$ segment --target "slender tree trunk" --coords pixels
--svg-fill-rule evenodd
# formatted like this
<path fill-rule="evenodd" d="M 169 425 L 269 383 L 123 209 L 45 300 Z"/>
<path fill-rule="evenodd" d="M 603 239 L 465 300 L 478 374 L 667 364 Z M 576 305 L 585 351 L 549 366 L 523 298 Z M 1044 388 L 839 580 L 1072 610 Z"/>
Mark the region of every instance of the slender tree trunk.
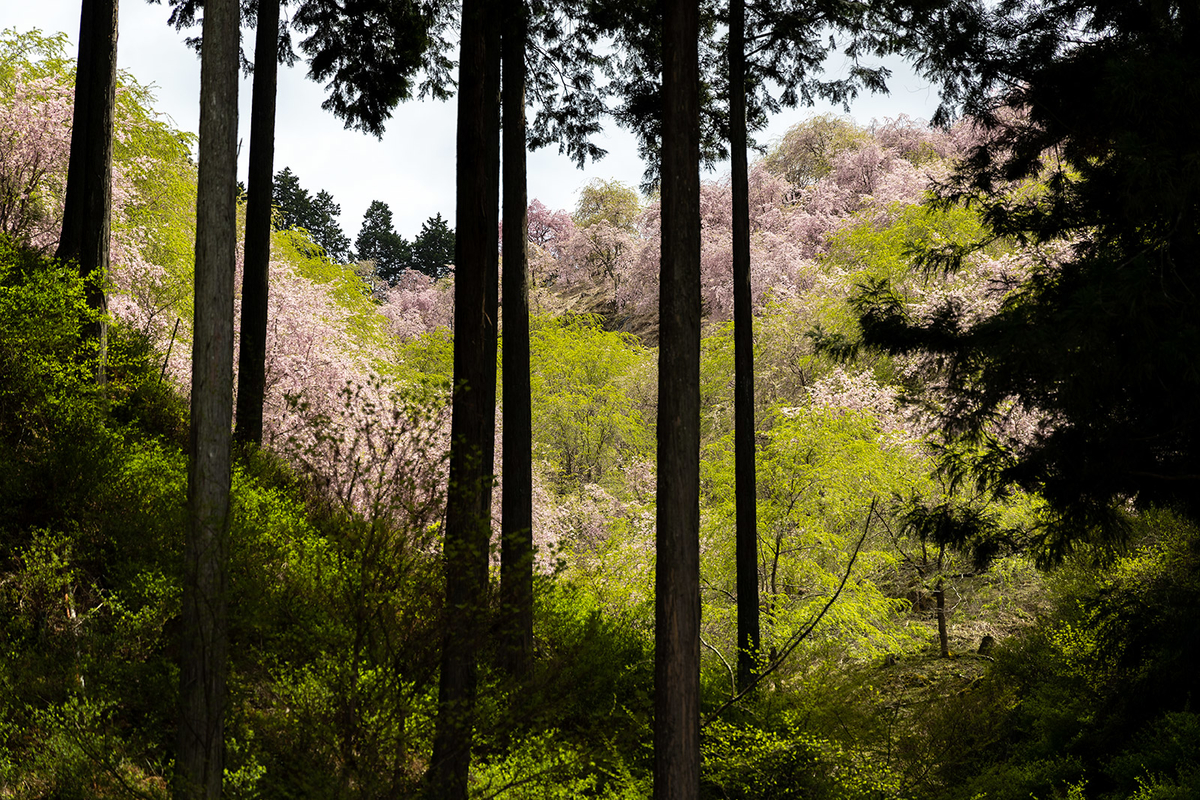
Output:
<path fill-rule="evenodd" d="M 464 0 L 462 11 L 457 147 L 457 203 L 454 374 L 449 491 L 444 540 L 446 584 L 446 614 L 435 739 L 428 780 L 430 796 L 439 800 L 466 799 L 476 693 L 477 651 L 484 631 L 494 443 L 497 321 L 498 248 L 500 21 L 496 0 Z"/>
<path fill-rule="evenodd" d="M 934 595 L 936 603 L 936 616 L 938 624 L 940 652 L 943 658 L 950 657 L 946 615 L 943 571 L 944 567 L 945 545 L 939 545 L 937 564 L 938 577 Z"/>
<path fill-rule="evenodd" d="M 939 576 L 935 593 L 936 605 L 936 613 L 938 625 L 940 652 L 943 658 L 949 658 L 950 654 L 948 640 L 948 636 L 946 615 L 945 596 L 943 578 Z"/>
<path fill-rule="evenodd" d="M 118 31 L 118 0 L 82 0 L 71 146 L 62 230 L 56 256 L 62 262 L 77 261 L 80 276 L 90 279 L 85 290 L 89 306 L 103 315 L 107 310 L 105 287 L 109 264 L 110 240 L 112 150 L 116 79 L 116 55 Z M 86 332 L 99 345 L 96 380 L 103 384 L 107 329 L 103 317 Z"/>
<path fill-rule="evenodd" d="M 730 78 L 730 134 L 732 195 L 735 381 L 735 465 L 737 612 L 738 626 L 738 686 L 742 690 L 753 682 L 760 645 L 757 550 L 753 319 L 751 299 L 747 146 L 745 97 L 745 0 L 730 0 L 729 60 Z"/>
<path fill-rule="evenodd" d="M 237 406 L 235 436 L 239 441 L 260 444 L 262 440 L 268 300 L 273 171 L 280 7 L 279 0 L 260 0 L 258 5 L 251 118 L 251 127 L 238 372 Z"/>
<path fill-rule="evenodd" d="M 526 182 L 525 57 L 527 18 L 524 0 L 505 0 L 503 40 L 503 217 L 507 233 L 502 243 L 504 316 L 503 359 L 503 467 L 501 565 L 501 647 L 503 663 L 512 676 L 526 675 L 532 658 L 533 596 L 531 412 L 528 274 L 527 249 L 528 208 Z"/>
<path fill-rule="evenodd" d="M 190 457 L 188 489 L 189 515 L 185 549 L 182 619 L 180 706 L 176 768 L 176 798 L 215 800 L 220 797 L 223 773 L 223 740 L 228 640 L 226 605 L 232 405 L 233 318 L 236 229 L 236 148 L 239 45 L 239 6 L 236 0 L 208 0 L 204 9 L 197 210 Z"/>
<path fill-rule="evenodd" d="M 660 339 L 657 430 L 656 647 L 655 657 L 654 796 L 657 800 L 695 799 L 699 790 L 699 634 L 700 612 L 699 575 L 699 372 L 701 296 L 700 289 L 698 5 L 690 0 L 665 0 L 663 33 L 662 234 L 660 298 Z"/>

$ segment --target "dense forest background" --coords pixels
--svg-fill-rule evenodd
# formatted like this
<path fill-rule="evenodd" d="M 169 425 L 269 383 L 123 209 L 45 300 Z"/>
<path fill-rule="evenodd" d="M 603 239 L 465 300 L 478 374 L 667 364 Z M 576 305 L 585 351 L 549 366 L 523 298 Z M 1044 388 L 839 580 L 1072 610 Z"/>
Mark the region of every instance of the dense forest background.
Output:
<path fill-rule="evenodd" d="M 912 329 L 962 335 L 1012 309 L 1016 290 L 1074 258 L 1077 240 L 1003 234 L 1006 218 L 986 203 L 935 202 L 930 192 L 984 144 L 1020 149 L 1004 131 L 969 120 L 942 129 L 904 118 L 862 124 L 821 116 L 799 123 L 750 167 L 761 646 L 758 688 L 738 696 L 734 502 L 732 203 L 727 179 L 701 184 L 701 510 L 701 796 L 716 798 L 1190 798 L 1200 794 L 1200 720 L 1194 707 L 1200 652 L 1200 544 L 1192 504 L 1123 499 L 1086 521 L 1019 481 L 974 480 L 959 466 L 1046 443 L 1062 420 L 1011 399 L 979 423 L 980 439 L 948 437 L 944 419 L 971 409 L 951 356 L 926 339 L 895 342 L 897 311 Z M 197 172 L 192 137 L 157 116 L 149 87 L 121 74 L 116 95 L 107 349 L 84 334 L 97 320 L 85 278 L 52 258 L 62 227 L 75 76 L 64 37 L 6 31 L 0 41 L 0 798 L 167 797 L 174 754 L 187 476 Z M 444 604 L 441 541 L 448 479 L 455 269 L 437 254 L 421 262 L 376 207 L 355 244 L 362 261 L 279 213 L 272 231 L 262 446 L 240 449 L 233 471 L 225 792 L 230 797 L 396 797 L 418 792 L 433 749 Z M 471 788 L 472 797 L 649 797 L 652 771 L 659 196 L 598 180 L 569 212 L 529 203 L 535 601 L 533 669 L 516 680 L 483 640 Z M 1065 169 L 1049 156 L 1040 169 L 1010 178 L 1014 196 L 1044 197 Z M 954 270 L 936 268 L 923 253 L 958 255 Z M 447 252 L 440 215 L 428 226 Z M 106 383 L 93 379 L 103 351 Z M 493 584 L 489 614 L 501 615 Z"/>

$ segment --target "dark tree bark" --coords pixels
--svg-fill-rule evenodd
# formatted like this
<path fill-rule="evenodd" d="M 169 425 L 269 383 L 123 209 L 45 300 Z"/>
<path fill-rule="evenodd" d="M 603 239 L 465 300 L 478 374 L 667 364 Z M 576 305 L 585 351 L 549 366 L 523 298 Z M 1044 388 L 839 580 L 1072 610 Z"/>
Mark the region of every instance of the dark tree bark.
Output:
<path fill-rule="evenodd" d="M 936 606 L 936 614 L 938 626 L 940 654 L 944 658 L 950 658 L 950 653 L 948 639 L 944 585 L 943 578 L 939 576 L 935 592 Z"/>
<path fill-rule="evenodd" d="M 477 678 L 477 650 L 484 632 L 486 603 L 496 391 L 498 246 L 500 22 L 496 0 L 464 0 L 462 12 L 457 145 L 457 209 L 454 373 L 449 490 L 444 541 L 446 584 L 446 614 L 435 739 L 428 779 L 430 797 L 451 800 L 466 798 Z"/>
<path fill-rule="evenodd" d="M 71 146 L 64 209 L 63 228 L 56 254 L 61 262 L 77 261 L 79 273 L 83 278 L 93 278 L 86 286 L 88 306 L 104 314 L 108 310 L 104 283 L 108 274 L 110 234 L 113 121 L 115 101 L 118 24 L 118 0 L 82 0 Z M 101 320 L 86 333 L 98 342 L 97 380 L 103 384 L 107 325 Z"/>
<path fill-rule="evenodd" d="M 936 602 L 936 615 L 938 626 L 940 652 L 943 658 L 950 658 L 945 600 L 944 579 L 945 545 L 940 545 L 938 553 L 937 565 L 938 577 L 934 594 Z"/>
<path fill-rule="evenodd" d="M 527 244 L 528 212 L 526 177 L 526 129 L 525 104 L 527 13 L 524 0 L 505 0 L 503 39 L 503 217 L 507 234 L 502 241 L 504 333 L 503 342 L 503 466 L 501 564 L 501 649 L 503 664 L 512 676 L 521 677 L 528 672 L 532 655 L 533 599 L 531 407 Z"/>
<path fill-rule="evenodd" d="M 746 105 L 745 90 L 745 0 L 730 0 L 729 54 L 730 86 L 730 129 L 733 256 L 735 384 L 735 466 L 737 623 L 738 629 L 738 688 L 743 690 L 753 682 L 760 645 L 756 492 L 753 322 L 751 299 Z"/>
<path fill-rule="evenodd" d="M 657 519 L 654 768 L 654 797 L 660 800 L 698 797 L 700 750 L 699 733 L 699 437 L 700 275 L 698 6 L 690 0 L 667 0 L 664 4 L 663 54 L 662 227 L 657 453 Z"/>
<path fill-rule="evenodd" d="M 180 707 L 176 769 L 176 798 L 220 798 L 223 770 L 223 739 L 228 641 L 226 605 L 232 405 L 233 320 L 236 231 L 236 149 L 239 48 L 239 8 L 237 0 L 208 0 L 204 11 L 196 238 L 195 301 L 188 494 L 189 511 L 185 550 L 182 616 Z"/>
<path fill-rule="evenodd" d="M 262 438 L 268 305 L 271 220 L 280 5 L 278 0 L 260 0 L 258 5 L 252 103 L 240 334 L 236 423 L 235 434 L 238 441 L 261 444 Z"/>

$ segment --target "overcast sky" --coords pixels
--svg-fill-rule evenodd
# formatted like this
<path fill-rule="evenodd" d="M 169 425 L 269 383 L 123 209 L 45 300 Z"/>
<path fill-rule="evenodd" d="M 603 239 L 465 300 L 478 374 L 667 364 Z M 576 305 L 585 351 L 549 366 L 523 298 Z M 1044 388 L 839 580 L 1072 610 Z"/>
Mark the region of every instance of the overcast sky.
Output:
<path fill-rule="evenodd" d="M 343 128 L 340 122 L 321 108 L 324 87 L 306 78 L 307 65 L 299 60 L 295 67 L 279 70 L 275 170 L 289 166 L 308 191 L 328 190 L 341 207 L 341 226 L 353 242 L 370 201 L 380 199 L 391 207 L 398 232 L 411 240 L 424 220 L 438 212 L 454 224 L 455 102 L 412 102 L 398 106 L 382 140 Z M 125 0 L 120 7 L 119 67 L 155 89 L 157 111 L 169 116 L 178 128 L 193 132 L 198 129 L 199 58 L 183 44 L 184 36 L 168 26 L 169 7 L 136 0 Z M 551 208 L 573 209 L 578 189 L 594 178 L 616 179 L 636 187 L 644 170 L 631 135 L 611 124 L 597 143 L 609 151 L 608 157 L 581 170 L 551 149 L 529 154 L 528 193 Z M 892 62 L 891 95 L 862 97 L 851 106 L 851 114 L 860 124 L 905 113 L 914 118 L 928 119 L 937 105 L 937 92 L 897 62 Z M 78 39 L 80 0 L 3 0 L 0 28 L 67 32 L 73 44 Z M 240 176 L 244 181 L 249 142 L 250 80 L 242 79 L 239 95 Z M 785 110 L 758 139 L 768 142 L 808 116 L 841 109 L 820 108 Z M 834 59 L 831 68 L 841 69 L 840 59 Z M 710 177 L 722 177 L 724 167 Z"/>

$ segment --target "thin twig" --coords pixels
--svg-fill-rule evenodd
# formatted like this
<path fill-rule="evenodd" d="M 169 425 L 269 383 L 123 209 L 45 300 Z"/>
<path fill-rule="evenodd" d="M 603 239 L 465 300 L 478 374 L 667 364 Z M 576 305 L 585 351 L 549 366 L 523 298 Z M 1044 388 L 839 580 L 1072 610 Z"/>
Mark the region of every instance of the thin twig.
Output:
<path fill-rule="evenodd" d="M 701 635 L 699 638 L 702 645 L 710 650 L 717 655 L 726 668 L 731 680 L 731 698 L 736 691 L 736 677 L 733 669 L 721 652 Z"/>
<path fill-rule="evenodd" d="M 159 382 L 161 384 L 165 375 L 165 372 L 167 368 L 177 333 L 181 320 L 177 316 L 177 318 L 169 344 L 160 375 Z"/>

